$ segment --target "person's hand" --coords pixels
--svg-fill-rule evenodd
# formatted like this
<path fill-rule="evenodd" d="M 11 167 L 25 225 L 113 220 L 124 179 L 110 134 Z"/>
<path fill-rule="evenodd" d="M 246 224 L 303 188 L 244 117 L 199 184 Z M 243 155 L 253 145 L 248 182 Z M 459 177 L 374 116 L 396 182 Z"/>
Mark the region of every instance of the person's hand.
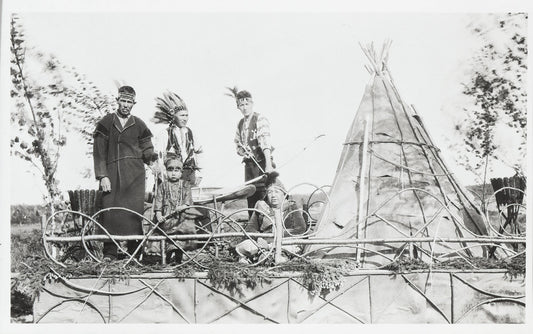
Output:
<path fill-rule="evenodd" d="M 244 158 L 246 159 L 250 159 L 254 158 L 253 154 L 251 154 L 253 153 L 247 150 L 245 150 L 244 153 Z"/>
<path fill-rule="evenodd" d="M 156 211 L 155 213 L 156 219 L 158 222 L 162 221 L 163 217 L 161 211 Z"/>
<path fill-rule="evenodd" d="M 265 165 L 265 170 L 264 170 L 266 174 L 269 174 L 273 172 L 274 170 L 274 169 L 269 163 L 266 167 Z"/>
<path fill-rule="evenodd" d="M 194 152 L 195 154 L 199 154 L 203 153 L 203 150 L 202 146 L 198 146 L 200 147 L 194 148 Z"/>
<path fill-rule="evenodd" d="M 149 164 L 150 171 L 151 170 L 153 174 L 153 175 L 157 176 L 161 174 L 161 170 L 160 165 L 156 162 Z"/>
<path fill-rule="evenodd" d="M 239 145 L 238 152 L 238 154 L 242 156 L 245 159 L 251 159 L 253 156 L 253 154 L 249 148 L 242 145 Z"/>
<path fill-rule="evenodd" d="M 103 192 L 110 192 L 111 190 L 111 183 L 109 178 L 108 177 L 104 177 L 100 179 L 100 187 Z"/>

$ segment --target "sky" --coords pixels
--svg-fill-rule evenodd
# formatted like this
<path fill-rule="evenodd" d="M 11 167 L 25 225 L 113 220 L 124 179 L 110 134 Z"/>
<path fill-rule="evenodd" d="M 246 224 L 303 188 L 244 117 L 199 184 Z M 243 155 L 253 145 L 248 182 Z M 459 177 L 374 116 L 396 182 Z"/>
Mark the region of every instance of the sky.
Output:
<path fill-rule="evenodd" d="M 447 149 L 454 125 L 462 116 L 461 104 L 464 100 L 461 91 L 468 62 L 480 43 L 466 27 L 474 15 L 458 13 L 257 12 L 70 12 L 21 12 L 27 44 L 54 55 L 64 64 L 74 66 L 107 93 L 116 95 L 116 80 L 133 86 L 137 92 L 137 102 L 132 113 L 145 121 L 155 134 L 163 128 L 149 122 L 155 110 L 155 98 L 168 89 L 181 96 L 189 107 L 189 125 L 203 148 L 203 186 L 231 187 L 243 183 L 243 166 L 235 151 L 233 140 L 236 125 L 241 117 L 234 100 L 225 95 L 227 86 L 235 86 L 250 91 L 254 99 L 255 111 L 265 115 L 270 121 L 275 160 L 284 183 L 289 188 L 304 182 L 319 186 L 332 183 L 344 140 L 370 77 L 363 65 L 369 64 L 358 43 L 374 42 L 379 50 L 384 40 L 393 40 L 389 58 L 389 68 L 402 98 L 409 104 L 414 104 L 452 170 L 463 184 L 472 184 L 473 177 L 454 163 L 453 153 Z M 59 164 L 58 175 L 61 190 L 98 187 L 93 178 L 83 179 L 80 172 L 92 167 L 92 159 L 84 154 L 83 143 L 75 133 L 70 133 Z M 25 161 L 10 157 L 10 203 L 40 203 L 45 190 L 41 179 Z"/>

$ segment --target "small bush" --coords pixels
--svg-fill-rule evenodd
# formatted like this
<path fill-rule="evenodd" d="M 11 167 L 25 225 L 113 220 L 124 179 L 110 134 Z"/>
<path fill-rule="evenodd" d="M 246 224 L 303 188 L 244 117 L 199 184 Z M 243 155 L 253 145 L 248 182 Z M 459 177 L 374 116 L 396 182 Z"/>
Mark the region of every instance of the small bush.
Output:
<path fill-rule="evenodd" d="M 45 209 L 40 205 L 27 205 L 21 204 L 23 205 L 11 205 L 11 225 L 22 225 L 35 224 L 39 224 L 42 215 Z"/>
<path fill-rule="evenodd" d="M 22 293 L 17 290 L 11 289 L 11 318 L 15 318 L 32 314 L 33 304 L 31 297 Z"/>

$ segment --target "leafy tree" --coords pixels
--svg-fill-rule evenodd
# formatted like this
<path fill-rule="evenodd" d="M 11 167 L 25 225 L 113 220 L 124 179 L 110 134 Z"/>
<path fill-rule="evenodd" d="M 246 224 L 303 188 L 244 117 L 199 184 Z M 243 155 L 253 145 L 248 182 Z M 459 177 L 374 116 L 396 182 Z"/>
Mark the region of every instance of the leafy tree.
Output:
<path fill-rule="evenodd" d="M 491 171 L 490 159 L 496 160 L 512 168 L 519 174 L 523 174 L 526 154 L 527 83 L 526 79 L 527 69 L 527 13 L 509 13 L 478 16 L 469 26 L 472 33 L 480 39 L 482 46 L 472 59 L 468 82 L 464 84 L 463 93 L 472 99 L 472 106 L 463 109 L 467 116 L 456 128 L 463 141 L 464 148 L 458 156 L 458 162 L 469 170 L 473 172 L 485 183 L 487 171 Z"/>
<path fill-rule="evenodd" d="M 42 175 L 47 192 L 45 199 L 52 210 L 61 206 L 63 201 L 56 173 L 61 150 L 66 144 L 66 131 L 74 131 L 81 134 L 88 144 L 92 143 L 91 133 L 97 119 L 113 109 L 113 99 L 102 92 L 75 69 L 61 64 L 56 57 L 27 47 L 22 27 L 17 16 L 13 15 L 11 21 L 10 37 L 11 47 L 11 77 L 12 85 L 11 94 L 14 104 L 11 114 L 12 135 L 11 140 L 11 154 L 27 161 Z"/>
<path fill-rule="evenodd" d="M 75 68 L 69 68 L 64 65 L 63 70 L 67 73 L 75 80 L 76 89 L 68 88 L 61 105 L 68 106 L 64 111 L 67 116 L 66 122 L 68 126 L 68 129 L 72 130 L 81 135 L 87 146 L 86 154 L 92 156 L 93 132 L 96 124 L 103 116 L 114 111 L 117 107 L 115 98 L 108 94 L 103 93 L 95 84 L 87 79 L 86 76 L 78 73 Z"/>

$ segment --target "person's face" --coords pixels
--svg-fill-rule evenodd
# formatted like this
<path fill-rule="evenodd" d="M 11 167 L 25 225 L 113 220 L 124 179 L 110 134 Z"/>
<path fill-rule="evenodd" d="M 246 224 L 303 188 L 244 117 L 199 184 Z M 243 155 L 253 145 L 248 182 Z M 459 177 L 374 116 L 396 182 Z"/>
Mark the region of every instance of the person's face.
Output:
<path fill-rule="evenodd" d="M 244 117 L 248 117 L 253 111 L 253 101 L 250 99 L 248 98 L 238 99 L 237 107 L 242 113 Z"/>
<path fill-rule="evenodd" d="M 124 96 L 120 96 L 117 98 L 118 106 L 118 111 L 122 116 L 126 116 L 130 115 L 132 107 L 136 103 L 133 97 Z"/>
<path fill-rule="evenodd" d="M 181 110 L 174 113 L 173 120 L 176 125 L 181 128 L 186 126 L 188 122 L 188 119 L 189 115 L 187 110 Z"/>
<path fill-rule="evenodd" d="M 283 195 L 282 191 L 276 187 L 272 187 L 267 190 L 267 201 L 270 203 L 271 207 L 277 208 L 281 206 Z"/>
<path fill-rule="evenodd" d="M 170 182 L 176 182 L 181 178 L 182 174 L 182 170 L 180 167 L 176 166 L 168 166 L 166 169 L 168 178 Z"/>

